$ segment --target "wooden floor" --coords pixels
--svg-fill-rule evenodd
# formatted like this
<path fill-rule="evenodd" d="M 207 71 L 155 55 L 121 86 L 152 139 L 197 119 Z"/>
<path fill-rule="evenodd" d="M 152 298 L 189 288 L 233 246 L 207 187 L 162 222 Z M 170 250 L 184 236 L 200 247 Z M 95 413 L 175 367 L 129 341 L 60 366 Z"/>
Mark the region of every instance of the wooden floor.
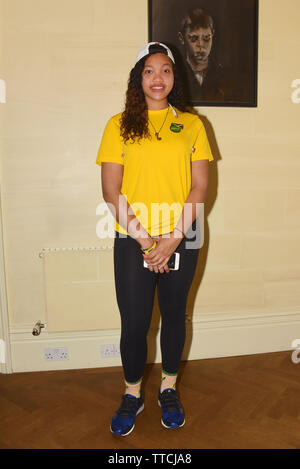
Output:
<path fill-rule="evenodd" d="M 292 363 L 291 352 L 274 353 L 182 362 L 177 388 L 186 413 L 186 426 L 177 430 L 168 430 L 163 428 L 160 422 L 161 411 L 157 404 L 157 392 L 160 381 L 160 365 L 147 365 L 144 378 L 145 410 L 137 417 L 135 428 L 128 437 L 119 438 L 111 434 L 109 428 L 112 415 L 119 405 L 123 388 L 123 375 L 120 367 L 78 370 L 19 373 L 8 375 L 0 374 L 0 419 L 1 425 L 0 448 L 66 448 L 149 449 L 252 448 L 300 448 L 300 364 Z"/>

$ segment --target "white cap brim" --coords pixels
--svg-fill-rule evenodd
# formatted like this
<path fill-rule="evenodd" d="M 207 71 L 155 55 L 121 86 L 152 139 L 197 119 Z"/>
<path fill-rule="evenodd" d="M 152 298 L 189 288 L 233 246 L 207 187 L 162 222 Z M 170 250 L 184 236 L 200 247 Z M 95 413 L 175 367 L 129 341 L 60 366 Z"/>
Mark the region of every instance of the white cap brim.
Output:
<path fill-rule="evenodd" d="M 170 49 L 164 44 L 160 42 L 151 42 L 141 47 L 141 48 L 138 53 L 136 59 L 136 63 L 144 57 L 150 54 L 149 49 L 151 45 L 155 45 L 163 47 L 165 49 L 166 53 L 168 56 L 172 61 L 175 65 L 175 62 L 174 57 Z"/>

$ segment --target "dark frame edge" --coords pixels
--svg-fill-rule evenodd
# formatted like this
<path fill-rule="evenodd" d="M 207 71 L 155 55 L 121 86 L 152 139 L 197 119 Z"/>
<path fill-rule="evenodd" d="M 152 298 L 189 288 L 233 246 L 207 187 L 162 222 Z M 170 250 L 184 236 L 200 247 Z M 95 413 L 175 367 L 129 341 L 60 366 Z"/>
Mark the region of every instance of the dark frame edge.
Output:
<path fill-rule="evenodd" d="M 254 42 L 255 40 L 254 49 L 254 62 L 253 66 L 254 74 L 254 86 L 253 84 L 254 103 L 252 107 L 258 107 L 258 45 L 259 33 L 258 35 L 259 27 L 259 0 L 255 0 L 254 24 Z"/>

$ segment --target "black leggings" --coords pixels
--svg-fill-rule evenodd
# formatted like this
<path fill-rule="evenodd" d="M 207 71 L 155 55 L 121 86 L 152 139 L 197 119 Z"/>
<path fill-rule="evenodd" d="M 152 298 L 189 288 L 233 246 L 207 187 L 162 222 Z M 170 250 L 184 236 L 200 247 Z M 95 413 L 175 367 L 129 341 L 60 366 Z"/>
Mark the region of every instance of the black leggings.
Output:
<path fill-rule="evenodd" d="M 186 245 L 187 239 L 182 240 L 176 251 L 180 253 L 180 263 L 179 270 L 161 274 L 151 271 L 143 266 L 143 258 L 139 243 L 131 237 L 121 237 L 119 233 L 115 233 L 116 237 L 114 243 L 114 267 L 116 294 L 121 317 L 121 331 L 120 350 L 125 379 L 129 383 L 135 383 L 141 379 L 147 358 L 147 335 L 151 321 L 156 284 L 161 318 L 161 334 L 160 339 L 162 359 L 162 369 L 167 373 L 173 374 L 177 373 L 185 341 L 185 312 L 188 293 L 193 279 L 199 252 L 199 248 L 187 249 Z M 195 221 L 191 228 L 195 230 Z"/>

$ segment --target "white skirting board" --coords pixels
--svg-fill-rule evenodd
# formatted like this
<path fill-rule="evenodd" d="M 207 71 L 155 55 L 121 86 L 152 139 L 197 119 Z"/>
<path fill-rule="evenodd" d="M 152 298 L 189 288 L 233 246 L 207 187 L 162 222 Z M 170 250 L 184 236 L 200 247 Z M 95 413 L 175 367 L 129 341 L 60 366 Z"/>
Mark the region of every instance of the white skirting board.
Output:
<path fill-rule="evenodd" d="M 291 350 L 291 356 L 294 349 L 293 343 L 297 338 L 300 345 L 300 311 L 287 311 L 289 312 L 241 314 L 219 314 L 199 315 L 194 317 L 193 321 L 187 321 L 187 332 L 185 348 L 182 359 L 189 360 L 266 353 Z M 39 336 L 32 336 L 33 325 L 27 324 L 23 325 L 11 325 L 10 331 L 12 355 L 12 372 L 22 372 L 121 366 L 121 361 L 120 357 L 101 358 L 101 345 L 108 344 L 119 344 L 120 333 L 119 329 L 79 332 L 63 332 L 49 333 L 45 327 Z M 159 340 L 159 329 L 150 329 L 148 336 L 148 363 L 161 363 Z M 44 349 L 49 348 L 68 347 L 68 360 L 62 361 L 44 361 Z"/>

